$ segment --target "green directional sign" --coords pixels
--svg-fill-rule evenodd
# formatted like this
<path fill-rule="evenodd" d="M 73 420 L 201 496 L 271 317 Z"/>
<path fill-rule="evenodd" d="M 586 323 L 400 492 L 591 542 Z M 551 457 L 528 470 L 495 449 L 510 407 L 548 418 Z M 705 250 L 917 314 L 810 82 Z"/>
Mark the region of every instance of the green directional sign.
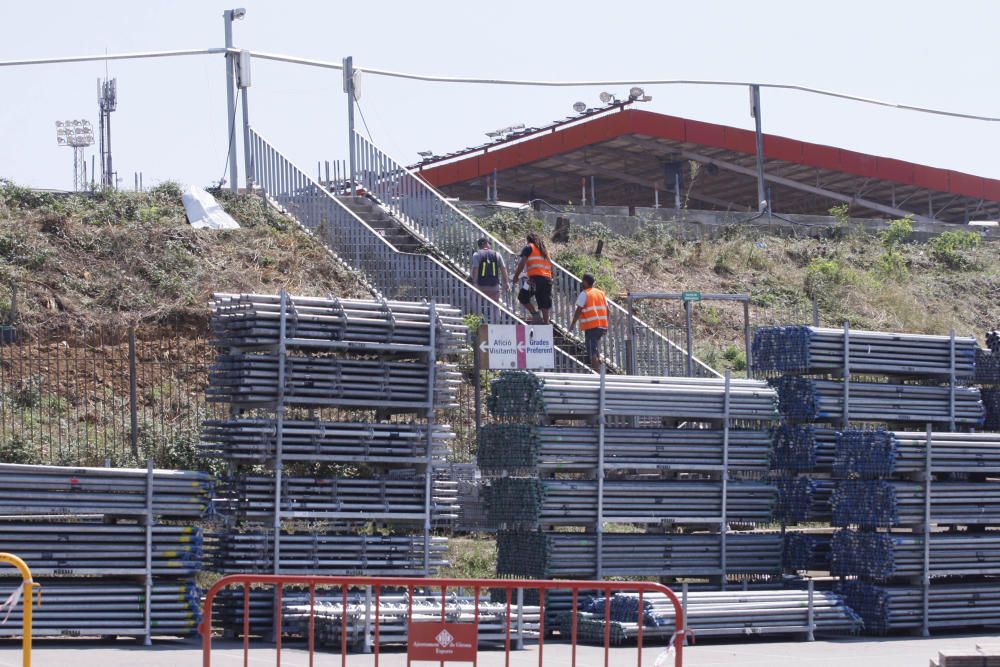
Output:
<path fill-rule="evenodd" d="M 701 292 L 697 291 L 686 291 L 681 293 L 681 300 L 685 302 L 689 301 L 694 302 L 701 301 L 702 297 Z"/>

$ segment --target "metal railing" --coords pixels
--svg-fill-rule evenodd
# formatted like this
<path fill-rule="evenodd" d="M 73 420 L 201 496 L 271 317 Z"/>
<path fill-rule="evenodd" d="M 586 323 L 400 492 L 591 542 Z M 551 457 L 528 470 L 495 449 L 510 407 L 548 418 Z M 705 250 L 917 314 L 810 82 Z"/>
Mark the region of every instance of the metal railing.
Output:
<path fill-rule="evenodd" d="M 406 644 L 406 662 L 463 662 L 477 664 L 480 644 L 493 643 L 503 647 L 505 664 L 510 665 L 511 651 L 522 647 L 529 634 L 526 599 L 530 596 L 538 601 L 529 633 L 537 639 L 538 664 L 543 665 L 547 636 L 552 632 L 546 628 L 546 605 L 556 593 L 571 594 L 569 629 L 559 626 L 561 641 L 570 640 L 568 660 L 564 651 L 554 653 L 559 664 L 578 665 L 578 645 L 591 641 L 603 655 L 582 655 L 579 664 L 611 666 L 611 646 L 626 638 L 620 631 L 621 610 L 612 611 L 612 593 L 636 593 L 635 650 L 625 649 L 634 660 L 616 652 L 613 664 L 622 665 L 624 660 L 642 667 L 644 638 L 668 639 L 668 648 L 655 663 L 682 667 L 685 638 L 690 635 L 681 601 L 671 589 L 659 583 L 636 581 L 433 579 L 414 577 L 367 577 L 240 574 L 227 576 L 217 581 L 205 595 L 200 631 L 202 637 L 203 667 L 212 667 L 213 605 L 219 593 L 230 587 L 242 588 L 243 667 L 251 663 L 251 589 L 274 588 L 274 663 L 280 667 L 283 639 L 296 635 L 308 650 L 308 664 L 313 665 L 318 633 L 331 636 L 339 646 L 342 665 L 347 665 L 348 643 L 357 633 L 349 626 L 362 625 L 363 643 L 374 652 L 369 659 L 358 657 L 350 663 L 380 666 L 382 643 Z M 644 610 L 655 603 L 670 611 L 673 626 L 647 627 Z M 581 614 L 576 609 L 590 595 L 600 596 L 601 614 Z M 285 604 L 286 586 L 302 588 L 301 603 Z M 495 609 L 492 627 L 486 627 L 489 606 Z M 436 599 L 432 606 L 418 604 L 421 597 Z M 419 590 L 440 589 L 440 593 L 420 594 Z M 489 604 L 490 593 L 500 598 L 499 603 Z M 466 601 L 460 605 L 455 598 L 458 592 Z M 253 663 L 263 662 L 262 656 L 254 654 Z"/>
<path fill-rule="evenodd" d="M 509 268 L 513 268 L 519 257 L 514 251 L 454 206 L 416 175 L 356 132 L 357 167 L 360 183 L 367 193 L 374 197 L 398 220 L 445 257 L 460 271 L 468 271 L 469 260 L 479 238 L 488 237 L 494 250 L 502 255 Z M 647 375 L 686 375 L 686 353 L 683 348 L 638 318 L 634 319 L 634 341 L 631 335 L 628 312 L 609 298 L 609 330 L 603 341 L 605 359 L 623 372 L 629 367 L 630 345 L 635 344 L 636 373 Z M 553 298 L 552 321 L 567 332 L 574 313 L 576 296 L 582 288 L 580 279 L 553 261 Z M 696 359 L 692 365 L 693 376 L 718 377 L 718 373 Z M 514 309 L 514 293 L 509 293 L 507 307 Z"/>
<path fill-rule="evenodd" d="M 450 304 L 461 309 L 462 313 L 478 315 L 491 323 L 524 323 L 511 310 L 493 301 L 435 258 L 426 255 L 401 252 L 322 186 L 273 147 L 256 132 L 251 130 L 251 155 L 254 180 L 274 203 L 282 208 L 304 228 L 315 236 L 341 261 L 353 270 L 360 272 L 370 289 L 385 298 L 407 300 L 423 299 Z M 569 372 L 586 370 L 578 361 L 557 351 L 556 367 Z"/>

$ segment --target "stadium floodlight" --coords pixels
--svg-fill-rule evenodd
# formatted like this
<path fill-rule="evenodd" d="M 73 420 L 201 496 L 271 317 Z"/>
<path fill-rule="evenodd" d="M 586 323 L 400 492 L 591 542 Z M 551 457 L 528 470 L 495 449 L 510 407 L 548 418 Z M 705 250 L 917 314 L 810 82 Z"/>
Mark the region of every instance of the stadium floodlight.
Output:
<path fill-rule="evenodd" d="M 487 137 L 494 138 L 500 136 L 501 132 L 499 131 L 490 131 L 485 133 Z"/>
<path fill-rule="evenodd" d="M 611 104 L 615 99 L 613 95 L 607 92 L 601 92 L 599 96 L 600 101 L 605 104 Z"/>
<path fill-rule="evenodd" d="M 65 121 L 56 121 L 57 144 L 61 146 L 68 146 L 73 148 L 74 171 L 74 190 L 79 190 L 86 185 L 86 166 L 84 158 L 84 148 L 94 144 L 93 128 L 88 120 L 69 120 Z"/>
<path fill-rule="evenodd" d="M 244 18 L 246 14 L 246 8 L 236 8 L 231 10 L 233 20 L 240 20 Z"/>
<path fill-rule="evenodd" d="M 645 95 L 644 90 L 640 87 L 634 86 L 629 89 L 629 97 L 633 100 L 639 99 Z"/>
<path fill-rule="evenodd" d="M 583 113 L 587 109 L 587 105 L 581 101 L 577 101 L 579 102 L 574 103 L 572 108 L 575 112 L 579 113 Z"/>
<path fill-rule="evenodd" d="M 417 151 L 418 155 L 424 158 L 428 158 L 432 156 L 433 156 L 433 151 Z"/>

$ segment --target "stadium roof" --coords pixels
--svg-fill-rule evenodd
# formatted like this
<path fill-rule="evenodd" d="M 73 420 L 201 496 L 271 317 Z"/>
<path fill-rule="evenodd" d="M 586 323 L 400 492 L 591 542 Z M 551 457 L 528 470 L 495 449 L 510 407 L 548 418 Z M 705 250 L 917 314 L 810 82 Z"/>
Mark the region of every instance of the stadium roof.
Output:
<path fill-rule="evenodd" d="M 496 172 L 500 199 L 512 201 L 545 200 L 553 203 L 580 202 L 582 179 L 587 179 L 589 200 L 590 177 L 594 177 L 598 205 L 652 206 L 656 189 L 661 206 L 674 206 L 674 170 L 681 172 L 681 194 L 691 208 L 718 210 L 757 210 L 755 134 L 747 130 L 621 107 L 618 111 L 523 132 L 511 138 L 439 158 L 431 158 L 414 167 L 426 181 L 450 195 L 468 199 L 484 199 L 488 179 Z M 1000 181 L 768 134 L 764 135 L 765 170 L 773 211 L 780 213 L 826 214 L 833 205 L 850 202 L 852 216 L 895 217 L 911 214 L 917 219 L 956 222 L 1000 218 Z"/>

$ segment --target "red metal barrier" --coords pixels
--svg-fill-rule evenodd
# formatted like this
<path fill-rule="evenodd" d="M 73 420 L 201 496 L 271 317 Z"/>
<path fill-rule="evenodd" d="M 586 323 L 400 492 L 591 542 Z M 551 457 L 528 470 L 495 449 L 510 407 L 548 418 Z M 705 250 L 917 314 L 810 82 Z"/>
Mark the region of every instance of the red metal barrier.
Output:
<path fill-rule="evenodd" d="M 504 639 L 505 665 L 510 666 L 512 594 L 517 590 L 539 590 L 538 665 L 542 667 L 545 644 L 545 610 L 546 592 L 556 590 L 572 591 L 571 666 L 576 666 L 578 633 L 577 604 L 580 591 L 602 591 L 605 597 L 603 650 L 605 667 L 610 666 L 611 622 L 610 596 L 614 592 L 638 592 L 639 610 L 643 608 L 644 596 L 649 593 L 662 593 L 672 602 L 675 613 L 675 630 L 671 640 L 675 650 L 674 666 L 681 667 L 685 634 L 684 615 L 680 601 L 668 587 L 653 582 L 632 582 L 545 580 L 435 579 L 410 577 L 295 576 L 242 574 L 226 576 L 215 583 L 206 594 L 200 631 L 202 635 L 204 667 L 211 667 L 213 602 L 220 590 L 232 586 L 243 586 L 243 645 L 244 667 L 249 666 L 250 586 L 273 586 L 276 590 L 276 609 L 281 610 L 282 592 L 285 586 L 309 587 L 308 641 L 309 665 L 313 665 L 315 646 L 315 600 L 317 587 L 336 587 L 342 590 L 341 637 L 341 665 L 347 665 L 347 606 L 349 589 L 370 589 L 374 594 L 374 666 L 379 667 L 380 651 L 380 598 L 383 588 L 406 588 L 408 601 L 407 617 L 407 663 L 426 660 L 440 663 L 462 661 L 477 665 L 478 651 L 477 633 L 480 623 L 480 593 L 494 588 L 506 592 L 506 605 Z M 414 628 L 412 598 L 416 589 L 441 589 L 441 620 L 439 626 Z M 473 624 L 447 623 L 445 616 L 448 589 L 472 589 L 475 603 Z M 642 667 L 643 623 L 640 611 L 637 632 L 636 666 Z M 276 666 L 281 664 L 281 613 L 275 616 Z M 616 656 L 615 665 L 623 664 L 621 658 Z M 438 640 L 435 644 L 428 641 L 428 637 Z"/>

